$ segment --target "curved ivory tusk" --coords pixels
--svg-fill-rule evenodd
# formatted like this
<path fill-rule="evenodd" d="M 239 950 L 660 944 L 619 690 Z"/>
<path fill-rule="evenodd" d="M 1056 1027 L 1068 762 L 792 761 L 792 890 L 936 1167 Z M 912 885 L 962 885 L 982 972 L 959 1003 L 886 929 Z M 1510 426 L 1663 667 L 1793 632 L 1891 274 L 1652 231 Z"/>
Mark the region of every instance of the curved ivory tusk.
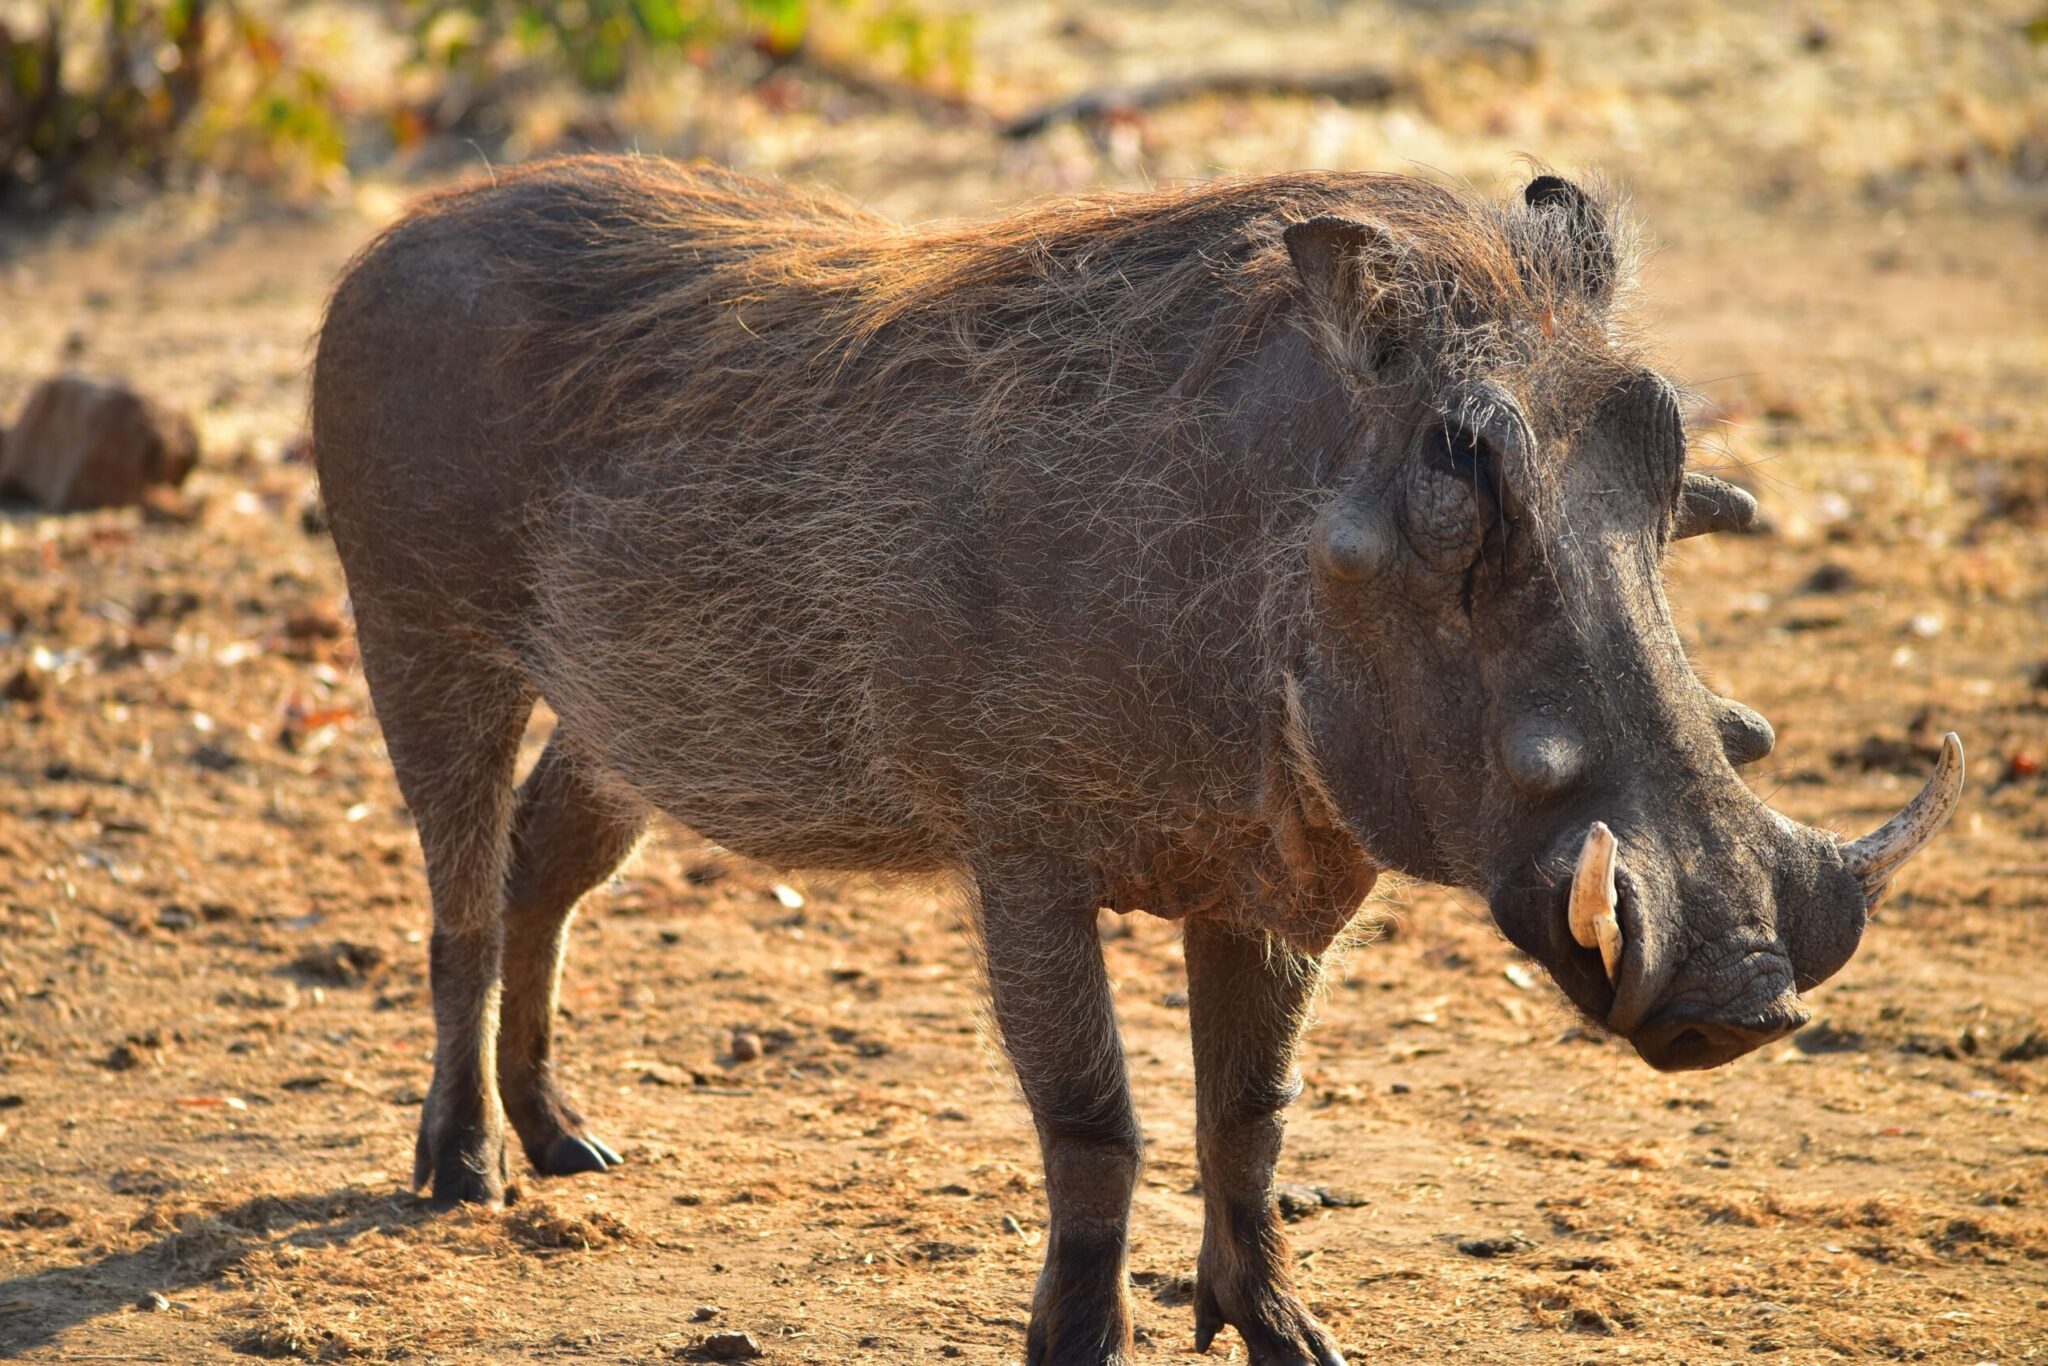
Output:
<path fill-rule="evenodd" d="M 1684 474 L 1682 490 L 1672 533 L 1673 540 L 1704 534 L 1745 529 L 1753 522 L 1758 509 L 1755 498 L 1744 490 L 1726 481 L 1697 472 Z"/>
<path fill-rule="evenodd" d="M 1615 879 L 1619 842 L 1605 823 L 1595 821 L 1589 829 L 1575 869 L 1569 900 L 1569 926 L 1575 941 L 1584 948 L 1598 948 L 1610 983 L 1616 979 L 1624 942 L 1616 911 L 1618 900 Z"/>
<path fill-rule="evenodd" d="M 1845 864 L 1862 884 L 1867 899 L 1874 899 L 1893 873 L 1920 850 L 1947 821 L 1958 805 L 1964 782 L 1964 755 L 1958 736 L 1952 732 L 1944 736 L 1934 770 L 1924 788 L 1895 816 L 1876 831 L 1841 847 Z"/>

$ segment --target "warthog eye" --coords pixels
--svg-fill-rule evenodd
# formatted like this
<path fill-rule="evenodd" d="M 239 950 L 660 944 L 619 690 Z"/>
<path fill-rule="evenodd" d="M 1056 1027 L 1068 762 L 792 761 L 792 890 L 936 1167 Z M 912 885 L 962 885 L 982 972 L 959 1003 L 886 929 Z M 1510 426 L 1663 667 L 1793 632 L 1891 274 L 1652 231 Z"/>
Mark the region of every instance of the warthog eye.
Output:
<path fill-rule="evenodd" d="M 1475 498 L 1490 517 L 1497 511 L 1500 498 L 1500 455 L 1485 436 L 1467 425 L 1447 421 L 1437 434 L 1431 454 L 1440 466 L 1471 486 Z"/>
<path fill-rule="evenodd" d="M 1498 457 L 1484 437 L 1463 424 L 1447 422 L 1430 433 L 1409 485 L 1406 522 L 1410 543 L 1426 563 L 1442 572 L 1461 572 L 1471 566 L 1499 523 Z"/>
<path fill-rule="evenodd" d="M 1449 425 L 1444 432 L 1445 454 L 1455 470 L 1472 476 L 1475 482 L 1490 481 L 1488 474 L 1492 461 L 1481 436 L 1463 426 Z"/>

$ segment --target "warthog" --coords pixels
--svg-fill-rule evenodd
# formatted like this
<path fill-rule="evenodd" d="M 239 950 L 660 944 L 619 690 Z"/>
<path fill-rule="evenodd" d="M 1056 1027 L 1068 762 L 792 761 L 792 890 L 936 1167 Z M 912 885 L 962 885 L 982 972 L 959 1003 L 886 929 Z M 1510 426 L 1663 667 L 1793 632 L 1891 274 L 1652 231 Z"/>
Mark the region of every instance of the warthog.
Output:
<path fill-rule="evenodd" d="M 426 856 L 437 1047 L 414 1170 L 439 1204 L 503 1199 L 506 1118 L 542 1175 L 615 1164 L 551 1072 L 554 999 L 568 916 L 661 811 L 735 851 L 782 866 L 964 875 L 971 882 L 996 1022 L 1041 1137 L 1050 1228 L 1027 1341 L 1032 1363 L 1127 1361 L 1126 1224 L 1141 1148 L 1096 930 L 1099 907 L 1184 920 L 1205 1225 L 1195 1303 L 1197 1345 L 1234 1324 L 1256 1363 L 1341 1360 L 1297 1295 L 1271 1193 L 1296 1045 L 1323 955 L 1385 867 L 1485 894 L 1496 922 L 1585 1013 L 1663 1069 L 1721 1064 L 1803 1023 L 1799 994 L 1843 966 L 1888 879 L 1954 808 L 1962 772 L 1952 736 L 1926 790 L 1879 832 L 1852 843 L 1775 815 L 1736 774 L 1774 743 L 1763 719 L 1701 685 L 1670 622 L 1659 566 L 1672 540 L 1746 522 L 1748 495 L 1686 469 L 1679 401 L 1615 318 L 1631 260 L 1600 200 L 1548 174 L 1500 204 L 1408 177 L 1303 173 L 1054 202 L 1000 222 L 905 232 L 834 198 L 655 159 L 570 159 L 429 199 L 360 255 L 336 290 L 317 348 L 313 447 L 377 711 Z M 560 719 L 532 774 L 513 791 L 518 742 L 537 697 Z"/>

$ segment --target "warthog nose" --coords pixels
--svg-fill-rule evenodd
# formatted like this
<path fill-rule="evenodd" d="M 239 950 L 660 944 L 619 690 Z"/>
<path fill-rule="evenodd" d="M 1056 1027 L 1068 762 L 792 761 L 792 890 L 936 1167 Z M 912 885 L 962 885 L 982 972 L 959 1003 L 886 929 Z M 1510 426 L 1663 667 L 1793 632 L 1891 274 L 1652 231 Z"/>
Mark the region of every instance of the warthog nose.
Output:
<path fill-rule="evenodd" d="M 1810 1021 L 1810 1012 L 1795 999 L 1782 999 L 1753 1014 L 1731 1018 L 1711 1018 L 1673 1011 L 1651 1021 L 1631 1041 L 1645 1061 L 1660 1071 L 1699 1070 L 1718 1066 L 1792 1033 Z"/>

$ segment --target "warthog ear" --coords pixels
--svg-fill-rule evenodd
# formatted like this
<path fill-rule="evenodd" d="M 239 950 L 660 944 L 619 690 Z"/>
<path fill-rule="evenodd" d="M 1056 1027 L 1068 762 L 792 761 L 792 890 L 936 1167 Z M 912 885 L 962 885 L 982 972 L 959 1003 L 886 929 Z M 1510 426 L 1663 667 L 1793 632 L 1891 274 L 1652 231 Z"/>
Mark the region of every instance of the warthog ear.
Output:
<path fill-rule="evenodd" d="M 1682 491 L 1673 524 L 1672 539 L 1677 540 L 1697 535 L 1748 528 L 1759 509 L 1755 498 L 1743 489 L 1720 479 L 1697 472 L 1689 472 L 1684 475 Z"/>
<path fill-rule="evenodd" d="M 1618 273 L 1616 254 L 1601 207 L 1577 185 L 1554 175 L 1538 176 L 1523 189 L 1524 202 L 1548 221 L 1556 224 L 1559 235 L 1557 242 L 1567 280 L 1590 301 L 1606 302 Z"/>
<path fill-rule="evenodd" d="M 1364 374 L 1386 365 L 1399 341 L 1397 327 L 1404 304 L 1396 273 L 1403 252 L 1397 239 L 1385 229 L 1363 221 L 1324 214 L 1286 227 L 1282 236 L 1291 259 L 1315 309 L 1315 320 L 1324 326 L 1324 341 L 1333 361 Z"/>

